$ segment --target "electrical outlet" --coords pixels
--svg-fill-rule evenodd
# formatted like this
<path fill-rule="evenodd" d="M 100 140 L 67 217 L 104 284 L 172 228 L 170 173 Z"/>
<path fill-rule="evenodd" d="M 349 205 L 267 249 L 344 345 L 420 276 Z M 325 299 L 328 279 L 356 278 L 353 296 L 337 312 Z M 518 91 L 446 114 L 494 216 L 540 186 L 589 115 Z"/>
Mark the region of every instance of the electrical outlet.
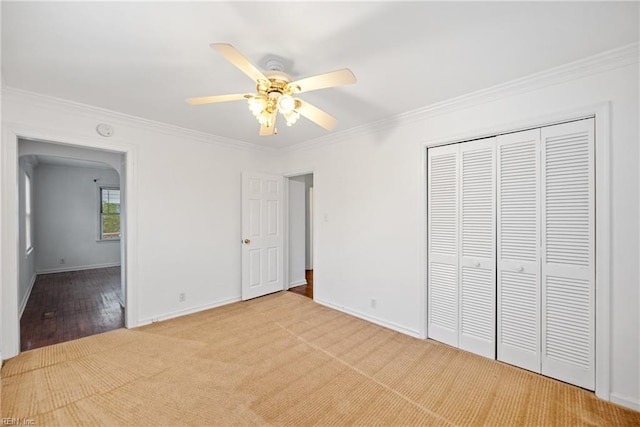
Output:
<path fill-rule="evenodd" d="M 371 308 L 376 309 L 377 307 L 377 300 L 375 298 L 371 298 L 370 302 Z"/>
<path fill-rule="evenodd" d="M 186 299 L 186 293 L 183 292 L 179 294 L 179 302 L 184 302 Z"/>
<path fill-rule="evenodd" d="M 60 264 L 65 264 L 65 259 L 63 258 L 60 259 Z"/>

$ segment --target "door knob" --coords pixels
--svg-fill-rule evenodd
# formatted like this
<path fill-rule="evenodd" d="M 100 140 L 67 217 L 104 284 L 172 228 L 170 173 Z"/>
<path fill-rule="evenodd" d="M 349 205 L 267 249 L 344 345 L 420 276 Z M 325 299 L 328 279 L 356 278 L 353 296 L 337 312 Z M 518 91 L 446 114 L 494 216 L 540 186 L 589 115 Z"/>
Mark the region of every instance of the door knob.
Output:
<path fill-rule="evenodd" d="M 474 263 L 475 267 L 480 267 L 480 265 L 481 265 L 479 261 L 477 261 Z"/>
<path fill-rule="evenodd" d="M 246 244 L 249 244 L 250 243 L 250 239 L 244 239 L 244 241 L 242 241 Z"/>
<path fill-rule="evenodd" d="M 524 267 L 520 266 L 517 268 L 518 273 L 519 272 L 523 272 L 524 271 Z"/>

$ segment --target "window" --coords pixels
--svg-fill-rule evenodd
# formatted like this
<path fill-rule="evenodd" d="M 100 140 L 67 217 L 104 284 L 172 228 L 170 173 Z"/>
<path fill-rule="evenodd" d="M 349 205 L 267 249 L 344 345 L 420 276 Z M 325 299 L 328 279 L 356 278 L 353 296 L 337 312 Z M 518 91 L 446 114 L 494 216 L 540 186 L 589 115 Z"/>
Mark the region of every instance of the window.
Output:
<path fill-rule="evenodd" d="M 32 213 L 31 184 L 31 180 L 28 174 L 25 173 L 25 187 L 24 191 L 25 203 L 25 249 L 27 254 L 31 251 L 33 246 L 32 241 Z"/>
<path fill-rule="evenodd" d="M 117 187 L 100 187 L 100 240 L 112 240 L 120 238 L 120 189 Z"/>

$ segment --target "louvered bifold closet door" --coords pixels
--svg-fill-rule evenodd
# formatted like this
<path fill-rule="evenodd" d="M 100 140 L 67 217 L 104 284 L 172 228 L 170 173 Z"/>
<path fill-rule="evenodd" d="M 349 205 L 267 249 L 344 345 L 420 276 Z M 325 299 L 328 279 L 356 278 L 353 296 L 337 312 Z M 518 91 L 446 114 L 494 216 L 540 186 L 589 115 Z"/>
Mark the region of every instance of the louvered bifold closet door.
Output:
<path fill-rule="evenodd" d="M 542 128 L 542 244 L 542 373 L 547 375 L 591 390 L 595 389 L 595 358 L 594 353 L 595 319 L 594 222 L 594 119 L 589 119 Z"/>
<path fill-rule="evenodd" d="M 428 337 L 450 345 L 458 346 L 458 334 L 458 160 L 459 146 L 456 144 L 428 149 Z"/>
<path fill-rule="evenodd" d="M 540 372 L 540 268 L 539 257 L 540 235 L 540 198 L 539 194 L 540 178 L 540 128 L 498 136 L 497 141 L 497 315 L 497 359 L 536 372 Z"/>
<path fill-rule="evenodd" d="M 495 263 L 495 151 L 496 137 L 460 144 L 460 174 L 459 193 L 460 225 L 459 312 L 459 348 L 490 358 L 495 358 L 495 309 L 496 300 Z"/>

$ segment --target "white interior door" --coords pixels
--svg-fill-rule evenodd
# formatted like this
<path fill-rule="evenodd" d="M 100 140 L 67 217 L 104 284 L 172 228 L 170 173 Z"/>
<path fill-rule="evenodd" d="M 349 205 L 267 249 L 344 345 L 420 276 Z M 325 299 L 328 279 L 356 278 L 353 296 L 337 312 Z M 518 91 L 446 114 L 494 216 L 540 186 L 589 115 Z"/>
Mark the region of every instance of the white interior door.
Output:
<path fill-rule="evenodd" d="M 458 165 L 459 143 L 446 146 L 428 149 L 428 314 L 428 337 L 453 346 L 458 346 L 458 204 Z"/>
<path fill-rule="evenodd" d="M 546 127 L 542 129 L 542 293 L 542 373 L 547 375 L 591 390 L 595 389 L 595 329 L 594 208 L 594 118 Z"/>
<path fill-rule="evenodd" d="M 282 176 L 261 173 L 246 172 L 242 173 L 242 301 L 279 291 L 284 289 L 284 262 L 283 255 L 284 251 L 283 218 L 283 188 L 284 180 Z"/>
<path fill-rule="evenodd" d="M 497 145 L 497 308 L 497 359 L 536 372 L 540 372 L 540 270 L 539 257 L 540 235 L 540 199 L 539 195 L 540 157 L 540 128 L 498 136 Z"/>
<path fill-rule="evenodd" d="M 459 293 L 459 348 L 490 358 L 495 358 L 496 317 L 495 242 L 495 152 L 496 137 L 492 137 L 460 144 L 460 176 L 459 199 L 460 224 Z"/>

